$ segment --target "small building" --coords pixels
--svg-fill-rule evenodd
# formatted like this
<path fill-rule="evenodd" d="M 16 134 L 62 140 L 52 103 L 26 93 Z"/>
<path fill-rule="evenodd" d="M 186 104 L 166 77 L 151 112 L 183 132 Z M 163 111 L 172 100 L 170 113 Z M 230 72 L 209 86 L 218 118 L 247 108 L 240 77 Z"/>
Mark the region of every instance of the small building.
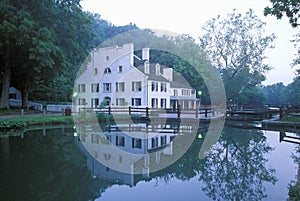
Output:
<path fill-rule="evenodd" d="M 196 97 L 196 92 L 182 76 L 174 71 L 172 68 L 163 66 L 158 63 L 151 65 L 150 56 L 150 48 L 142 48 L 142 58 L 137 57 L 134 53 L 134 45 L 130 43 L 119 46 L 112 46 L 95 50 L 91 55 L 87 64 L 75 80 L 75 89 L 76 95 L 74 98 L 74 105 L 79 107 L 94 108 L 107 105 L 112 106 L 131 106 L 157 108 L 176 108 L 180 106 L 183 109 L 195 109 L 200 101 Z"/>
<path fill-rule="evenodd" d="M 20 91 L 14 87 L 10 87 L 9 90 L 9 99 L 21 100 L 22 94 L 21 96 L 21 91 Z"/>

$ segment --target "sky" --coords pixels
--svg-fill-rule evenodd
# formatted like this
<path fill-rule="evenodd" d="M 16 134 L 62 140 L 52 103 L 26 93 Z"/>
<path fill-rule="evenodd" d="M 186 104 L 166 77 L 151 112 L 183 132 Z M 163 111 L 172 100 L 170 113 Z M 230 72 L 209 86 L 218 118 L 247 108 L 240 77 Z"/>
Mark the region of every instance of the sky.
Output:
<path fill-rule="evenodd" d="M 201 29 L 207 21 L 220 15 L 224 16 L 236 9 L 238 13 L 245 14 L 251 8 L 254 12 L 262 21 L 266 22 L 265 31 L 266 35 L 271 35 L 273 32 L 277 38 L 275 42 L 275 48 L 266 51 L 266 62 L 274 68 L 266 74 L 267 79 L 262 83 L 265 85 L 270 85 L 275 83 L 282 82 L 286 85 L 293 81 L 295 69 L 291 68 L 291 64 L 296 50 L 290 41 L 299 29 L 292 28 L 286 18 L 279 20 L 272 16 L 265 17 L 263 14 L 264 7 L 270 5 L 269 0 L 211 0 L 207 1 L 199 0 L 136 0 L 82 0 L 81 3 L 83 10 L 100 14 L 102 18 L 117 26 L 126 25 L 130 23 L 134 23 L 140 28 L 158 29 L 173 32 L 179 34 L 188 34 L 194 37 L 197 41 L 201 33 Z"/>

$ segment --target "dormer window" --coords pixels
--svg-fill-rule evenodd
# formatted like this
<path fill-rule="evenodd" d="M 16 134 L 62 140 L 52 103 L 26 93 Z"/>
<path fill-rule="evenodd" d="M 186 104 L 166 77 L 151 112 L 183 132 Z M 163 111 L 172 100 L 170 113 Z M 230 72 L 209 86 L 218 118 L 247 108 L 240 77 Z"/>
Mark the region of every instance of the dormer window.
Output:
<path fill-rule="evenodd" d="M 156 75 L 159 76 L 160 74 L 160 64 L 158 62 L 156 65 Z"/>
<path fill-rule="evenodd" d="M 106 74 L 111 73 L 111 69 L 109 68 L 105 68 L 104 73 Z"/>
<path fill-rule="evenodd" d="M 121 73 L 122 73 L 123 69 L 123 66 L 120 65 L 118 68 L 118 72 Z"/>

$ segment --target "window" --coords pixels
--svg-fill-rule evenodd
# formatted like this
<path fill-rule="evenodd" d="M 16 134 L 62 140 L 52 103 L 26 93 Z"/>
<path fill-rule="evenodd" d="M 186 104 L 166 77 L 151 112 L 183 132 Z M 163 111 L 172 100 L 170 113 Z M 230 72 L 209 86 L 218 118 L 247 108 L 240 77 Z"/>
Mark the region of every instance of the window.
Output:
<path fill-rule="evenodd" d="M 86 99 L 84 98 L 79 98 L 78 101 L 78 105 L 86 105 Z"/>
<path fill-rule="evenodd" d="M 92 139 L 92 143 L 99 144 L 99 138 L 100 140 L 99 135 L 95 134 L 93 134 L 92 137 L 91 141 Z"/>
<path fill-rule="evenodd" d="M 9 99 L 16 99 L 17 97 L 17 95 L 15 94 L 10 93 L 9 95 Z"/>
<path fill-rule="evenodd" d="M 111 73 L 111 69 L 109 68 L 105 68 L 104 73 L 106 74 L 110 74 Z"/>
<path fill-rule="evenodd" d="M 125 106 L 126 105 L 125 101 L 125 98 L 117 98 L 116 101 L 116 106 Z"/>
<path fill-rule="evenodd" d="M 195 108 L 195 102 L 193 101 L 189 102 L 191 103 L 190 106 L 190 108 Z"/>
<path fill-rule="evenodd" d="M 109 106 L 111 103 L 111 98 L 109 97 L 104 97 L 103 104 L 102 102 L 103 106 Z"/>
<path fill-rule="evenodd" d="M 99 92 L 99 84 L 97 83 L 93 83 L 91 86 L 91 92 Z"/>
<path fill-rule="evenodd" d="M 174 96 L 178 96 L 178 90 L 174 90 Z"/>
<path fill-rule="evenodd" d="M 101 136 L 100 139 L 100 143 L 103 144 L 110 144 L 110 141 L 106 138 L 108 137 Z"/>
<path fill-rule="evenodd" d="M 124 92 L 125 90 L 125 83 L 123 82 L 116 82 L 116 92 Z"/>
<path fill-rule="evenodd" d="M 190 90 L 188 89 L 182 89 L 182 95 L 185 96 L 190 96 Z"/>
<path fill-rule="evenodd" d="M 109 135 L 105 137 L 107 138 L 106 139 L 111 143 L 112 143 L 112 137 L 113 136 Z"/>
<path fill-rule="evenodd" d="M 166 108 L 166 99 L 162 98 L 161 101 L 161 108 Z"/>
<path fill-rule="evenodd" d="M 103 83 L 103 92 L 111 92 L 111 83 Z"/>
<path fill-rule="evenodd" d="M 99 105 L 99 99 L 97 98 L 92 98 L 91 100 L 91 104 L 92 108 L 97 108 Z"/>
<path fill-rule="evenodd" d="M 108 61 L 110 60 L 110 57 L 108 56 L 106 56 L 105 60 Z"/>
<path fill-rule="evenodd" d="M 153 91 L 158 91 L 158 82 L 152 82 L 151 89 Z"/>
<path fill-rule="evenodd" d="M 137 148 L 141 149 L 142 147 L 142 140 L 137 138 L 132 138 L 132 148 Z"/>
<path fill-rule="evenodd" d="M 161 92 L 166 92 L 166 83 L 161 83 Z"/>
<path fill-rule="evenodd" d="M 162 146 L 167 144 L 167 136 L 161 136 L 161 144 Z"/>
<path fill-rule="evenodd" d="M 158 137 L 153 138 L 151 139 L 152 147 L 153 148 L 158 147 Z"/>
<path fill-rule="evenodd" d="M 105 159 L 106 160 L 110 160 L 112 155 L 107 153 L 104 153 L 103 155 Z"/>
<path fill-rule="evenodd" d="M 116 136 L 116 146 L 123 146 L 124 148 L 125 144 L 125 137 L 120 136 Z"/>
<path fill-rule="evenodd" d="M 157 108 L 158 106 L 158 99 L 156 98 L 152 98 L 151 102 L 152 104 L 151 103 L 152 108 Z"/>
<path fill-rule="evenodd" d="M 79 84 L 78 87 L 78 92 L 80 92 L 84 93 L 86 90 L 85 84 Z"/>
<path fill-rule="evenodd" d="M 132 106 L 141 106 L 141 98 L 132 98 Z"/>
<path fill-rule="evenodd" d="M 123 162 L 123 158 L 122 155 L 119 155 L 118 158 L 118 162 L 121 163 Z"/>
<path fill-rule="evenodd" d="M 132 84 L 132 91 L 142 91 L 142 85 L 141 81 L 133 81 Z"/>
<path fill-rule="evenodd" d="M 97 75 L 98 69 L 96 68 L 94 68 L 94 75 Z"/>
<path fill-rule="evenodd" d="M 121 66 L 118 67 L 118 72 L 121 73 L 122 73 L 123 69 L 123 67 Z"/>

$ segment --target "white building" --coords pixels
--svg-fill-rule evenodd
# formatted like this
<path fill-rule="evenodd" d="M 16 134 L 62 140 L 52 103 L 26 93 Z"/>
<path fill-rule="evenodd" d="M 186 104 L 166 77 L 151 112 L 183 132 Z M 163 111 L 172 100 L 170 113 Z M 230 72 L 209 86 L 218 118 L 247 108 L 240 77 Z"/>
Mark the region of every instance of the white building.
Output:
<path fill-rule="evenodd" d="M 120 106 L 133 106 L 155 108 L 175 108 L 179 106 L 183 109 L 197 108 L 198 102 L 195 91 L 182 76 L 175 72 L 169 67 L 165 67 L 158 64 L 151 64 L 150 57 L 150 48 L 143 48 L 142 53 L 142 58 L 138 58 L 134 53 L 134 45 L 130 43 L 119 46 L 115 46 L 98 49 L 92 53 L 85 67 L 75 80 L 75 91 L 74 104 L 80 107 L 92 108 L 96 108 L 101 105 Z"/>

